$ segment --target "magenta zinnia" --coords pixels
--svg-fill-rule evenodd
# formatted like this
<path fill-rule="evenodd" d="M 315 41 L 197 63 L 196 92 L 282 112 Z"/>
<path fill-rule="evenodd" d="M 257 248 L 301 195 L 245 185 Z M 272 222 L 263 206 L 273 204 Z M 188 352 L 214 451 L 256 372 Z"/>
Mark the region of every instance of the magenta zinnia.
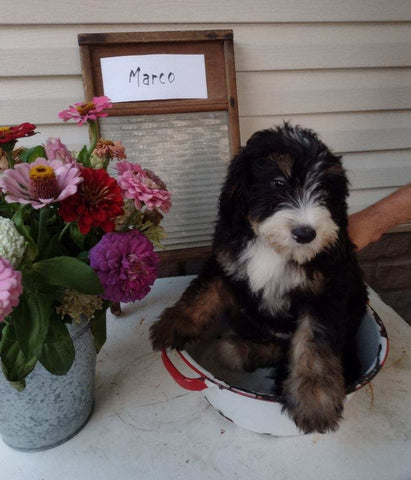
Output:
<path fill-rule="evenodd" d="M 59 118 L 66 122 L 70 120 L 73 120 L 77 122 L 79 126 L 83 125 L 85 123 L 90 120 L 94 121 L 100 118 L 109 115 L 103 111 L 112 107 L 112 103 L 111 103 L 109 98 L 105 96 L 101 96 L 99 97 L 94 97 L 91 102 L 83 102 L 75 103 L 74 106 L 69 106 L 69 108 L 62 111 L 58 114 Z"/>
<path fill-rule="evenodd" d="M 12 169 L 6 170 L 0 179 L 0 190 L 6 195 L 5 199 L 9 203 L 31 204 L 34 209 L 38 209 L 52 203 L 58 202 L 74 194 L 77 190 L 77 186 L 82 180 L 79 169 L 73 164 L 64 164 L 58 160 L 49 161 L 43 158 L 38 158 L 32 163 L 26 163 L 18 164 Z"/>
<path fill-rule="evenodd" d="M 13 269 L 9 261 L 1 257 L 0 258 L 0 322 L 4 320 L 12 311 L 14 307 L 18 306 L 19 302 L 19 298 L 23 291 L 22 282 L 22 276 L 20 272 Z"/>
<path fill-rule="evenodd" d="M 153 250 L 153 246 L 146 236 L 136 230 L 132 230 L 122 233 L 111 233 L 105 234 L 98 244 L 89 251 L 90 264 L 99 277 L 104 289 L 104 298 L 114 302 L 132 302 L 144 298 L 149 292 L 157 276 L 157 269 L 159 262 L 159 258 Z"/>
<path fill-rule="evenodd" d="M 171 193 L 166 189 L 166 185 L 154 174 L 147 170 L 143 170 L 140 165 L 131 163 L 126 161 L 116 163 L 116 168 L 118 172 L 118 182 L 126 198 L 134 200 L 135 205 L 137 209 L 141 209 L 144 204 L 148 210 L 158 209 L 165 213 L 168 212 L 171 206 Z"/>

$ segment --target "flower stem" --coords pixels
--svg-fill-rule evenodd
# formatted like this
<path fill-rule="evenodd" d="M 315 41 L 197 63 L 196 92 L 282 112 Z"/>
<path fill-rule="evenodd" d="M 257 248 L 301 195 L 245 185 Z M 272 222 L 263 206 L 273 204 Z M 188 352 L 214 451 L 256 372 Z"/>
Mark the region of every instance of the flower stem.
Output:
<path fill-rule="evenodd" d="M 33 239 L 29 230 L 24 223 L 24 212 L 26 205 L 19 205 L 18 209 L 13 216 L 12 219 L 16 227 L 20 234 L 22 234 L 30 246 L 32 251 L 30 253 L 32 259 L 34 260 L 37 256 L 39 252 L 36 244 Z"/>
<path fill-rule="evenodd" d="M 135 228 L 136 226 L 137 220 L 141 220 L 142 214 L 141 212 L 137 210 L 133 210 L 132 212 L 127 219 L 124 225 L 124 227 L 122 231 L 127 231 L 131 228 L 129 227 Z"/>
<path fill-rule="evenodd" d="M 98 140 L 98 129 L 97 122 L 92 120 L 88 120 L 88 124 L 90 132 L 90 148 L 89 146 L 88 152 L 89 156 L 91 155 L 95 148 Z"/>
<path fill-rule="evenodd" d="M 16 141 L 12 141 L 2 145 L 2 149 L 6 154 L 8 164 L 8 168 L 14 168 L 15 164 L 12 153 L 15 145 L 16 143 Z"/>
<path fill-rule="evenodd" d="M 58 242 L 61 243 L 61 242 L 66 231 L 67 231 L 71 224 L 71 221 L 70 223 L 66 223 L 66 224 L 60 233 L 58 237 Z"/>
<path fill-rule="evenodd" d="M 47 228 L 47 223 L 49 216 L 49 208 L 50 207 L 46 206 L 40 210 L 39 223 L 39 225 L 37 243 L 39 251 L 40 253 L 42 250 L 43 244 L 45 239 Z"/>

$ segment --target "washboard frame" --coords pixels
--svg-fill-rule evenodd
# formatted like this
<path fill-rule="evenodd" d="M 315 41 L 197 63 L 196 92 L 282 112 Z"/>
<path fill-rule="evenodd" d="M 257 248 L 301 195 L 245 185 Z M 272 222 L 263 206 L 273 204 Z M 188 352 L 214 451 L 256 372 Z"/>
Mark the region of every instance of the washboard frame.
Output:
<path fill-rule="evenodd" d="M 86 102 L 96 96 L 104 95 L 100 58 L 127 55 L 164 54 L 204 54 L 205 58 L 208 95 L 208 99 L 189 99 L 161 100 L 114 103 L 113 108 L 108 111 L 108 115 L 117 117 L 162 114 L 174 114 L 196 112 L 227 112 L 227 127 L 230 159 L 240 150 L 240 137 L 236 80 L 232 30 L 208 30 L 202 31 L 127 32 L 123 33 L 102 33 L 78 34 L 78 40 L 81 60 L 84 92 Z M 172 263 L 179 266 L 178 272 L 184 274 L 187 262 L 208 258 L 212 246 L 201 246 L 159 252 L 162 265 Z"/>

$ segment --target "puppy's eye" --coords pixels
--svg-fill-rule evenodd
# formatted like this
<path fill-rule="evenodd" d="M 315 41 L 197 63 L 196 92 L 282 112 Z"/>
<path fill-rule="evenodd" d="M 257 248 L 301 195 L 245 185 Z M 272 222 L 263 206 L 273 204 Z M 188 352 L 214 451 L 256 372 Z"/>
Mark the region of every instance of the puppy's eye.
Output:
<path fill-rule="evenodd" d="M 272 182 L 272 183 L 275 187 L 279 187 L 280 188 L 285 186 L 286 184 L 285 180 L 281 178 L 275 178 Z"/>

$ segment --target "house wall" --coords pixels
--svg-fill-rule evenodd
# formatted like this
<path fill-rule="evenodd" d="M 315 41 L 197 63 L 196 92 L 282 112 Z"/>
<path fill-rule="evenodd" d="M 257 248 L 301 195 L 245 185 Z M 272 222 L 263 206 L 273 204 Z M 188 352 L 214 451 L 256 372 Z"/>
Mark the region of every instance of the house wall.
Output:
<path fill-rule="evenodd" d="M 342 2 L 327 0 L 218 0 L 198 1 L 188 0 L 115 1 L 70 0 L 57 2 L 49 0 L 3 2 L 0 20 L 0 124 L 12 124 L 29 121 L 38 125 L 41 135 L 24 140 L 27 146 L 53 136 L 59 136 L 72 148 L 77 148 L 87 141 L 87 130 L 73 125 L 64 125 L 57 119 L 57 112 L 83 97 L 80 62 L 77 41 L 77 33 L 232 28 L 234 35 L 242 144 L 255 130 L 288 120 L 315 129 L 324 141 L 344 156 L 344 162 L 351 182 L 350 211 L 357 211 L 411 181 L 411 3 L 406 0 L 346 0 Z M 404 235 L 411 229 L 407 225 Z"/>

